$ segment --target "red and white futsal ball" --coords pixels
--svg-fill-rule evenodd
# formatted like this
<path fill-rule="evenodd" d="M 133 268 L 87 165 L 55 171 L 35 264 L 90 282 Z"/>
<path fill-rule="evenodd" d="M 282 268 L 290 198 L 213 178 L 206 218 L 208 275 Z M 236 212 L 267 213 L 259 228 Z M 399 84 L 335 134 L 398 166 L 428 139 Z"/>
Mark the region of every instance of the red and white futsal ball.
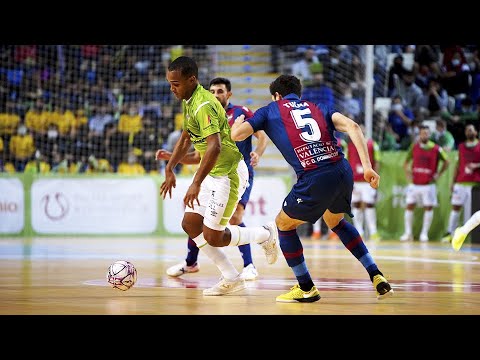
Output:
<path fill-rule="evenodd" d="M 129 289 L 136 283 L 137 277 L 137 271 L 135 267 L 130 261 L 120 260 L 116 261 L 109 266 L 107 273 L 107 280 L 110 285 L 114 288 L 119 289 L 125 291 Z"/>

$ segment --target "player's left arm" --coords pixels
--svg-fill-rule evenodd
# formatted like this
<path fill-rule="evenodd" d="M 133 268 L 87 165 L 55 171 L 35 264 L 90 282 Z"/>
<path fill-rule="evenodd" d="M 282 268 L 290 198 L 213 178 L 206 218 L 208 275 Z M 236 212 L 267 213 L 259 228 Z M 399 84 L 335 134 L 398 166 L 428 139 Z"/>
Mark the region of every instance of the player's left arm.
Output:
<path fill-rule="evenodd" d="M 267 136 L 263 130 L 260 130 L 252 134 L 257 138 L 257 144 L 255 150 L 253 150 L 250 154 L 251 160 L 251 164 L 253 167 L 257 166 L 261 156 L 263 155 L 267 146 L 268 139 Z"/>
<path fill-rule="evenodd" d="M 336 130 L 342 132 L 346 132 L 356 148 L 360 158 L 364 172 L 364 177 L 367 182 L 369 182 L 371 187 L 376 189 L 379 185 L 380 177 L 373 168 L 369 156 L 366 140 L 360 126 L 354 121 L 348 117 L 338 112 L 334 112 L 332 115 L 332 121 Z"/>
<path fill-rule="evenodd" d="M 449 161 L 448 156 L 445 150 L 441 147 L 439 149 L 440 160 L 442 161 L 442 165 L 435 178 L 436 181 L 447 169 L 449 165 Z"/>

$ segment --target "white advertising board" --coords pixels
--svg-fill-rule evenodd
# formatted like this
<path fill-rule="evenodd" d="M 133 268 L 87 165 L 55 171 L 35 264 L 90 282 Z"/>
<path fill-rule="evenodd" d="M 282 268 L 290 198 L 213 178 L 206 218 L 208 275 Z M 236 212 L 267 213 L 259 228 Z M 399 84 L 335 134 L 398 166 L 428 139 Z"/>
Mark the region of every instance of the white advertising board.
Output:
<path fill-rule="evenodd" d="M 153 233 L 157 229 L 158 215 L 158 189 L 156 184 L 151 178 L 117 179 L 44 179 L 33 181 L 31 192 L 32 227 L 35 231 L 42 234 L 132 234 Z"/>
<path fill-rule="evenodd" d="M 22 182 L 16 178 L 0 178 L 0 233 L 8 233 L 12 234 L 19 233 L 23 230 L 25 218 L 24 215 L 24 191 Z"/>

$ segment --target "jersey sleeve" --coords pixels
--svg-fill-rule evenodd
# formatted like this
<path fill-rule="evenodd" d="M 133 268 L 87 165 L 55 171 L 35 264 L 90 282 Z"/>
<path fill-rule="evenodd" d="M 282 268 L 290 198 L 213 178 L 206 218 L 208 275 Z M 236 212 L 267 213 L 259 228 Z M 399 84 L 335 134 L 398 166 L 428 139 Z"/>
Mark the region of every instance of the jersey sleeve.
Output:
<path fill-rule="evenodd" d="M 266 124 L 268 112 L 268 105 L 257 110 L 251 117 L 246 120 L 252 127 L 255 133 L 259 130 L 264 130 Z"/>
<path fill-rule="evenodd" d="M 242 106 L 242 115 L 243 113 L 245 115 L 245 119 L 247 119 L 251 118 L 254 114 L 254 112 L 248 108 L 244 106 Z"/>

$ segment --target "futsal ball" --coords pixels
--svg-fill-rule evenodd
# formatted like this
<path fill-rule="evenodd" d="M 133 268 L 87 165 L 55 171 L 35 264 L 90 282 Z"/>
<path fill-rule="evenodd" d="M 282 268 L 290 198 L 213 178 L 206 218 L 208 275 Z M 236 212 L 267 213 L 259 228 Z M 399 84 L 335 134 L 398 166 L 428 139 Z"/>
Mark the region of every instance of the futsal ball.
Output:
<path fill-rule="evenodd" d="M 137 271 L 134 265 L 130 262 L 124 260 L 116 261 L 109 266 L 107 273 L 107 280 L 110 285 L 114 288 L 119 289 L 125 291 L 131 288 L 135 283 L 137 279 Z"/>

